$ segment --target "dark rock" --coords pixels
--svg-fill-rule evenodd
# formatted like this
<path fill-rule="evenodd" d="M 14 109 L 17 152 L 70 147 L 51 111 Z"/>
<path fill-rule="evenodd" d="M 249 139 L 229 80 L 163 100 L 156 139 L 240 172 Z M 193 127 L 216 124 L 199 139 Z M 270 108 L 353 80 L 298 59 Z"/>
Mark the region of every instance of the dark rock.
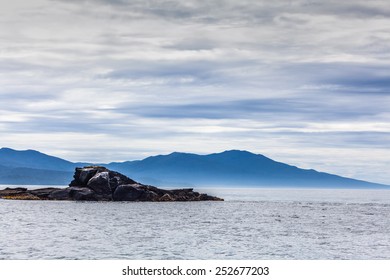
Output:
<path fill-rule="evenodd" d="M 49 195 L 47 197 L 48 199 L 53 200 L 70 200 L 71 197 L 70 196 L 69 189 L 67 188 L 65 189 L 63 189 L 55 190 L 49 193 Z"/>
<path fill-rule="evenodd" d="M 80 173 L 79 180 L 82 186 L 86 185 L 89 180 L 98 172 L 98 170 L 93 168 L 83 168 Z"/>
<path fill-rule="evenodd" d="M 97 173 L 89 180 L 87 184 L 87 188 L 91 189 L 97 196 L 102 198 L 104 200 L 112 200 L 112 193 L 109 182 L 109 172 L 107 171 L 102 171 L 104 172 Z"/>
<path fill-rule="evenodd" d="M 26 192 L 27 190 L 27 188 L 10 188 L 8 187 L 3 190 L 0 190 L 0 196 L 5 196 L 21 194 Z"/>
<path fill-rule="evenodd" d="M 124 175 L 114 171 L 109 171 L 109 184 L 113 194 L 119 185 L 124 185 L 134 184 L 138 183 Z"/>
<path fill-rule="evenodd" d="M 68 185 L 71 186 L 86 186 L 90 179 L 98 173 L 106 171 L 108 171 L 109 170 L 104 167 L 96 166 L 86 166 L 88 167 L 81 168 L 77 168 L 75 169 L 74 180 Z"/>
<path fill-rule="evenodd" d="M 63 189 L 59 188 L 46 188 L 31 190 L 24 188 L 7 188 L 0 191 L 0 198 L 16 199 L 62 200 L 93 201 L 180 201 L 221 200 L 222 199 L 204 194 L 194 192 L 192 188 L 186 189 L 165 190 L 153 186 L 140 184 L 124 175 L 100 166 L 88 166 L 83 168 L 76 168 L 73 179 L 68 188 Z"/>
<path fill-rule="evenodd" d="M 5 190 L 17 192 L 20 191 L 18 192 L 23 192 L 27 191 L 27 188 L 18 187 L 16 188 L 11 188 L 7 187 Z"/>
<path fill-rule="evenodd" d="M 74 200 L 85 201 L 97 201 L 97 197 L 96 197 L 94 192 L 90 189 L 85 187 L 70 187 L 66 189 L 69 190 L 69 194 L 70 198 Z"/>
<path fill-rule="evenodd" d="M 139 184 L 139 186 L 138 188 L 142 189 L 148 192 L 152 192 L 156 194 L 160 197 L 164 195 L 165 194 L 171 194 L 171 191 L 169 190 L 161 189 L 153 186 L 147 185 L 145 185 Z"/>
<path fill-rule="evenodd" d="M 50 197 L 49 197 L 51 193 L 59 190 L 63 190 L 64 189 L 56 188 L 42 188 L 40 189 L 28 190 L 28 194 L 29 193 L 38 197 L 41 199 L 50 199 Z"/>
<path fill-rule="evenodd" d="M 216 201 L 220 200 L 221 200 L 221 199 L 211 196 L 210 196 L 206 194 L 199 194 L 198 198 L 197 196 L 198 200 L 204 201 L 208 201 L 211 200 L 211 201 L 215 200 L 213 201 L 218 200 Z"/>
<path fill-rule="evenodd" d="M 116 201 L 135 201 L 139 200 L 141 196 L 145 193 L 145 191 L 136 187 L 138 185 L 136 184 L 133 184 L 129 185 L 121 185 L 117 187 L 113 195 L 113 200 Z"/>
<path fill-rule="evenodd" d="M 153 191 L 147 190 L 149 191 L 144 191 L 142 195 L 140 196 L 139 201 L 158 201 L 159 197 L 158 194 Z"/>
<path fill-rule="evenodd" d="M 169 194 L 167 193 L 165 194 L 158 199 L 158 201 L 163 201 L 161 202 L 166 201 L 174 201 L 174 197 L 173 199 L 172 196 Z"/>

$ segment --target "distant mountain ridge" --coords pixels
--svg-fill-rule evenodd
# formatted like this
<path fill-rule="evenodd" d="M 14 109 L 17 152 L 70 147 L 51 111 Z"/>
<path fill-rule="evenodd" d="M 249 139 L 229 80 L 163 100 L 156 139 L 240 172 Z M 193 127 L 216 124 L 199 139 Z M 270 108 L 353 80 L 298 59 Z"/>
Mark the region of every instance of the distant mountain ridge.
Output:
<path fill-rule="evenodd" d="M 21 167 L 32 168 L 54 170 L 69 171 L 77 164 L 57 157 L 47 155 L 42 153 L 38 151 L 32 150 L 19 151 L 8 148 L 0 148 L 0 164 L 4 166 L 13 167 Z"/>
<path fill-rule="evenodd" d="M 166 155 L 153 156 L 140 160 L 121 162 L 114 162 L 107 164 L 99 164 L 122 173 L 139 182 L 161 186 L 195 186 L 246 187 L 250 186 L 277 187 L 283 186 L 300 187 L 340 187 L 361 188 L 390 187 L 385 185 L 368 182 L 316 171 L 303 169 L 276 161 L 261 155 L 239 150 L 232 150 L 219 153 L 204 155 L 176 152 Z M 76 166 L 90 165 L 92 163 L 74 163 L 60 158 L 47 155 L 34 150 L 18 151 L 8 148 L 1 148 L 0 153 L 0 184 L 67 184 L 71 181 L 73 172 Z"/>

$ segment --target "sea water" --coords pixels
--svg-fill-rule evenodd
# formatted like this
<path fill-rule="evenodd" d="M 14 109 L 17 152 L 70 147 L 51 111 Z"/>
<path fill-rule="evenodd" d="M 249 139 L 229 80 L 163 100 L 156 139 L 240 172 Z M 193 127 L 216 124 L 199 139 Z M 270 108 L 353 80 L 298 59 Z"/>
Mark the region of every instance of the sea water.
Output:
<path fill-rule="evenodd" d="M 266 189 L 217 189 L 199 190 L 225 198 L 224 202 L 166 202 L 162 203 L 144 202 L 84 202 L 62 201 L 22 201 L 0 200 L 0 259 L 390 259 L 390 190 L 305 189 Z"/>

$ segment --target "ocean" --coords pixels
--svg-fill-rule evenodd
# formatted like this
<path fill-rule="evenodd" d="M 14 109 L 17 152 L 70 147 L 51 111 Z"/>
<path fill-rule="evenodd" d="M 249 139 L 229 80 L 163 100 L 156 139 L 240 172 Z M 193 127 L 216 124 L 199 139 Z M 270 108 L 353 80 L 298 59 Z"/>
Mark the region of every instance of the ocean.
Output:
<path fill-rule="evenodd" d="M 300 260 L 315 259 L 319 260 L 350 259 L 390 259 L 390 190 L 313 189 L 274 189 L 258 188 L 254 189 L 196 189 L 199 191 L 225 198 L 223 202 L 86 202 L 60 201 L 22 201 L 0 200 L 0 259 L 88 259 L 219 259 L 281 259 Z"/>

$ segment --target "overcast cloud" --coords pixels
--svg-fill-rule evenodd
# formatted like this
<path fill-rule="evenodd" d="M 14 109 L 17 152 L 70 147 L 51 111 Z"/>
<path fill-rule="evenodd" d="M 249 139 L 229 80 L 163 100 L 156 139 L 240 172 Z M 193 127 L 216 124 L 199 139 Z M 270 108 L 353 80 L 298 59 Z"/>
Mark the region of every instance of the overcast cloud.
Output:
<path fill-rule="evenodd" d="M 390 161 L 390 9 L 387 1 L 312 1 L 308 0 L 274 1 L 249 1 L 218 0 L 210 1 L 50 0 L 0 0 L 0 146 L 22 149 L 35 149 L 74 161 L 106 162 L 140 159 L 150 155 L 169 153 L 175 151 L 201 153 L 217 152 L 230 149 L 244 149 L 304 168 L 312 168 L 341 175 L 390 184 L 390 175 L 387 171 Z"/>

